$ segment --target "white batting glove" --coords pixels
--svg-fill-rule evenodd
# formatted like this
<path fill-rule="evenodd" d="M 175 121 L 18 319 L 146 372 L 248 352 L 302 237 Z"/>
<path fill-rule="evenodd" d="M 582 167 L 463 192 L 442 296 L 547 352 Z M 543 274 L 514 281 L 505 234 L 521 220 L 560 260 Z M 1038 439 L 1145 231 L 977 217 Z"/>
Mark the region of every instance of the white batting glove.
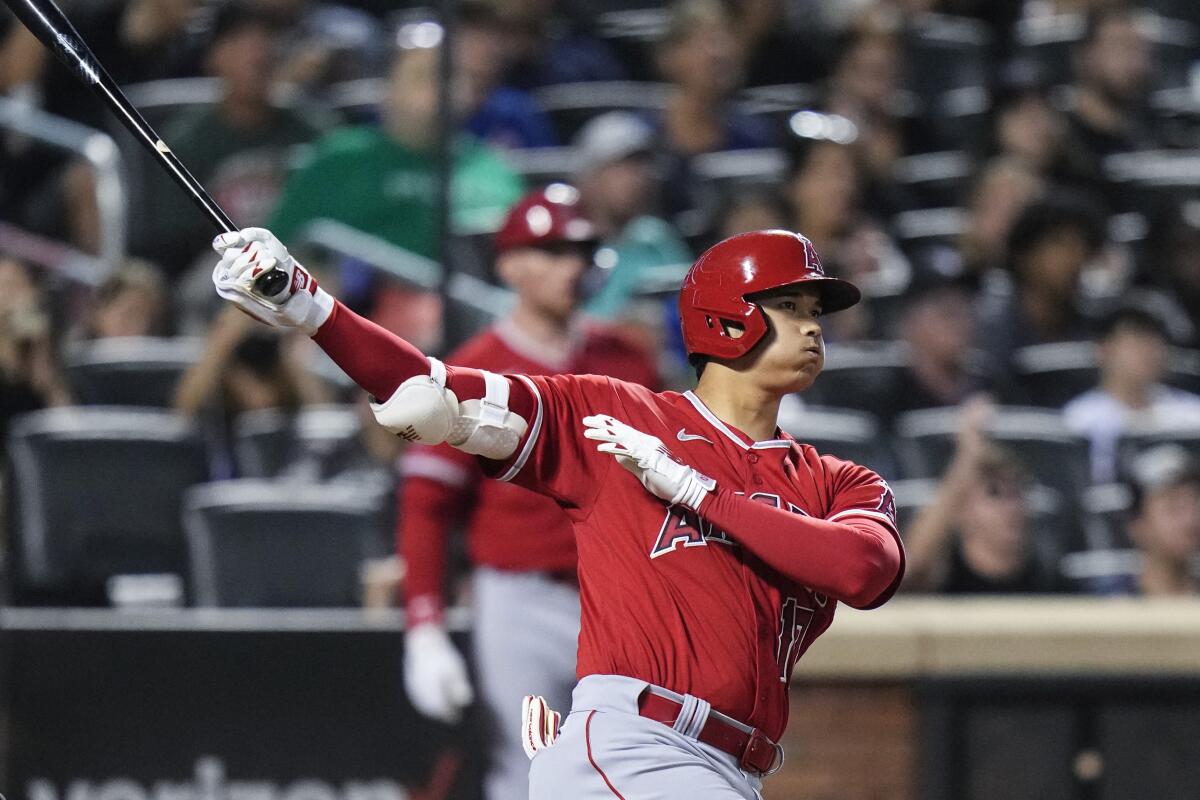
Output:
<path fill-rule="evenodd" d="M 522 713 L 522 745 L 528 758 L 532 760 L 539 751 L 555 744 L 561 720 L 559 712 L 552 710 L 543 696 L 527 695 L 523 698 Z"/>
<path fill-rule="evenodd" d="M 658 438 L 639 431 L 607 415 L 595 415 L 583 418 L 585 437 L 602 442 L 597 449 L 601 452 L 613 454 L 620 465 L 635 475 L 648 491 L 672 505 L 681 504 L 697 512 L 704 497 L 717 486 L 713 479 L 676 460 Z"/>
<path fill-rule="evenodd" d="M 423 623 L 407 631 L 405 635 L 404 681 L 407 694 L 414 707 L 425 716 L 449 723 L 455 723 L 461 718 L 462 710 L 472 702 L 474 696 L 464 659 L 452 643 L 444 628 L 438 623 Z"/>
<path fill-rule="evenodd" d="M 237 232 L 220 234 L 213 240 L 213 249 L 222 256 L 211 275 L 218 294 L 252 316 L 273 327 L 297 328 L 312 336 L 333 310 L 333 297 L 319 287 L 316 280 L 291 256 L 286 248 L 270 231 L 260 228 L 247 228 Z M 256 280 L 272 268 L 286 273 L 288 280 L 284 289 L 269 298 L 261 295 Z"/>

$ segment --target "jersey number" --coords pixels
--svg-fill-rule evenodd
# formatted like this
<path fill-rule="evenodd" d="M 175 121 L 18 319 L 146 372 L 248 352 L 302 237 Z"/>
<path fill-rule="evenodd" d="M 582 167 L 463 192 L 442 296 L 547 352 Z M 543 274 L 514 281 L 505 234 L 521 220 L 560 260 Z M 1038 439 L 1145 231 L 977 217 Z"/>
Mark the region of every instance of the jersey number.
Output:
<path fill-rule="evenodd" d="M 797 598 L 788 596 L 781 607 L 780 628 L 777 640 L 776 658 L 780 671 L 779 675 L 781 682 L 787 683 L 794 669 L 795 664 L 800 655 L 804 638 L 816 612 L 814 608 L 801 605 Z"/>

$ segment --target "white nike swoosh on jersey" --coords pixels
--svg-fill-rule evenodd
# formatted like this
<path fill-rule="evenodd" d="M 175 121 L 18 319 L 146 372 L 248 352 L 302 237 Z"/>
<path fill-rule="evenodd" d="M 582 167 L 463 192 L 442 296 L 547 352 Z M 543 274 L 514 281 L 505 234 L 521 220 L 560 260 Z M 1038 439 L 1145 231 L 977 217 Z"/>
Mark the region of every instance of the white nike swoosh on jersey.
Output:
<path fill-rule="evenodd" d="M 710 444 L 714 444 L 711 440 L 704 436 L 696 434 L 690 434 L 685 432 L 685 429 L 681 428 L 677 433 L 677 439 L 682 442 L 697 440 L 701 440 Z"/>

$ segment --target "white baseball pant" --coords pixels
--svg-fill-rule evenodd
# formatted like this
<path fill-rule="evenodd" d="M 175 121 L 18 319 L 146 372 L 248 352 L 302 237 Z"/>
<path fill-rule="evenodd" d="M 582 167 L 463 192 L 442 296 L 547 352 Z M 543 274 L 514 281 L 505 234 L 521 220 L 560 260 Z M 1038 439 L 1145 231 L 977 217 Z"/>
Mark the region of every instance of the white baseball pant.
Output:
<path fill-rule="evenodd" d="M 618 675 L 593 675 L 582 678 L 574 689 L 571 711 L 564 721 L 555 744 L 537 753 L 531 763 L 529 800 L 636 800 L 762 800 L 760 779 L 741 769 L 733 756 L 638 714 L 638 699 L 648 683 Z"/>
<path fill-rule="evenodd" d="M 526 800 L 529 796 L 529 760 L 521 744 L 522 700 L 526 694 L 543 695 L 554 710 L 564 710 L 569 706 L 575 675 L 580 609 L 578 590 L 573 586 L 540 573 L 508 572 L 481 566 L 474 571 L 473 591 L 474 620 L 473 647 L 478 689 L 495 727 L 491 732 L 490 762 L 483 779 L 486 800 Z"/>

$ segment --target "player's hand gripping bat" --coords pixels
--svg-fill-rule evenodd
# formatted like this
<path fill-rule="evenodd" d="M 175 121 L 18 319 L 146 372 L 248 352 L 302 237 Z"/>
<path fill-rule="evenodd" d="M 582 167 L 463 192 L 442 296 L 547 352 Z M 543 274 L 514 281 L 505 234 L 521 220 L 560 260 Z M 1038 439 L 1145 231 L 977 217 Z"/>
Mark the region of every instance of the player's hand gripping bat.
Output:
<path fill-rule="evenodd" d="M 130 102 L 99 62 L 68 19 L 52 0 L 3 0 L 6 4 L 33 34 L 80 80 L 114 111 L 118 118 L 151 153 L 217 227 L 222 232 L 237 232 L 233 223 Z M 256 290 L 265 297 L 273 297 L 286 287 L 288 276 L 279 270 L 272 270 L 258 279 Z"/>

